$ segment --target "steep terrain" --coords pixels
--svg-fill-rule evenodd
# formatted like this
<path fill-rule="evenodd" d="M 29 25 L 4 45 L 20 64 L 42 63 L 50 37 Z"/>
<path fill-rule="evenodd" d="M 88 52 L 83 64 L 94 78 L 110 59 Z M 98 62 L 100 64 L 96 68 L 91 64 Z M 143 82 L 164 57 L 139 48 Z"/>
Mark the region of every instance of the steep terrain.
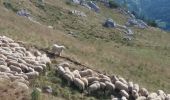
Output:
<path fill-rule="evenodd" d="M 36 21 L 37 21 L 41 24 L 34 23 L 27 18 L 16 15 L 15 10 L 7 9 L 1 2 L 0 11 L 0 34 L 5 35 L 19 41 L 27 42 L 27 45 L 34 45 L 39 48 L 48 49 L 55 43 L 65 45 L 66 49 L 63 55 L 64 57 L 68 57 L 88 66 L 93 69 L 110 74 L 115 74 L 120 75 L 141 85 L 147 88 L 151 91 L 155 91 L 159 89 L 162 89 L 169 93 L 170 93 L 170 46 L 169 42 L 170 38 L 170 34 L 159 29 L 150 27 L 146 29 L 138 29 L 134 27 L 130 27 L 133 29 L 135 39 L 131 41 L 122 41 L 123 32 L 117 29 L 109 29 L 102 26 L 102 25 L 107 18 L 111 18 L 120 24 L 124 25 L 129 17 L 125 15 L 120 13 L 118 9 L 109 9 L 99 2 L 98 4 L 100 7 L 100 14 L 78 5 L 72 4 L 66 2 L 66 0 L 46 0 L 44 8 L 37 5 L 36 0 L 31 0 L 34 2 L 30 2 L 29 0 L 12 0 L 11 4 L 13 8 L 18 9 L 25 8 L 29 10 Z M 53 96 L 48 96 L 52 98 L 70 99 L 75 100 L 75 98 L 80 99 L 96 99 L 93 97 L 88 97 L 81 94 L 75 89 L 67 87 L 59 77 L 55 76 L 55 72 L 49 71 L 47 76 L 43 76 L 36 80 L 31 86 L 34 87 L 41 87 L 45 85 L 51 85 L 55 89 Z M 85 13 L 88 17 L 81 17 L 73 15 L 68 12 L 71 10 L 79 10 Z M 57 58 L 59 59 L 53 59 L 54 64 L 56 64 L 64 59 Z M 47 95 L 43 94 L 45 100 L 46 100 Z M 71 32 L 75 33 L 72 35 L 67 33 Z M 53 26 L 53 29 L 47 27 L 49 26 Z M 74 64 L 71 66 L 75 66 Z"/>

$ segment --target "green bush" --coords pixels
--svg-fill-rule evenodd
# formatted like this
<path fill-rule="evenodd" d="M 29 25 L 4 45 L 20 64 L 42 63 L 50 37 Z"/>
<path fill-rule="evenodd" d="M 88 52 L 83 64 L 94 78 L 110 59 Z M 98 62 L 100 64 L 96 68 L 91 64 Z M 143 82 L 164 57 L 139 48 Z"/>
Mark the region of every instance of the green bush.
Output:
<path fill-rule="evenodd" d="M 32 99 L 30 100 L 40 100 L 40 92 L 36 89 L 35 88 L 31 94 Z"/>

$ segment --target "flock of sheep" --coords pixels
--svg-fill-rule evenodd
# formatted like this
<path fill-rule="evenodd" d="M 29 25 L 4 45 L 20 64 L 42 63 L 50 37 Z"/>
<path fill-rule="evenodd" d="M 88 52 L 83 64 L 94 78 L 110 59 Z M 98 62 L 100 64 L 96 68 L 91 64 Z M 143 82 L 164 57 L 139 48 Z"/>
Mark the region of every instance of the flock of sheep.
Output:
<path fill-rule="evenodd" d="M 73 84 L 82 91 L 87 90 L 88 92 L 88 94 L 94 94 L 100 91 L 108 95 L 108 94 L 112 95 L 116 93 L 120 96 L 113 97 L 115 96 L 110 97 L 113 99 L 111 100 L 170 100 L 170 94 L 165 94 L 163 90 L 159 90 L 155 93 L 149 93 L 147 89 L 139 87 L 139 85 L 132 82 L 128 82 L 123 78 L 118 76 L 112 75 L 114 76 L 109 76 L 99 73 L 96 72 L 90 69 L 78 70 L 74 70 L 72 71 L 71 72 L 69 63 L 65 62 L 58 64 L 57 67 L 57 71 L 60 76 L 68 82 L 68 86 L 69 85 Z"/>
<path fill-rule="evenodd" d="M 123 78 L 119 76 L 114 75 L 112 76 L 108 76 L 97 72 L 92 70 L 93 69 L 74 70 L 70 70 L 70 64 L 66 62 L 64 62 L 57 65 L 57 71 L 60 76 L 67 81 L 69 85 L 73 84 L 82 91 L 87 90 L 88 94 L 95 94 L 95 93 L 100 91 L 104 93 L 105 94 L 114 95 L 115 93 L 119 95 L 116 97 L 112 96 L 112 100 L 165 100 L 170 100 L 170 94 L 166 94 L 163 90 L 158 90 L 158 91 L 154 93 L 154 92 L 150 93 L 146 88 L 143 88 L 139 87 L 139 85 L 132 82 L 128 82 Z M 21 46 L 13 40 L 12 39 L 5 36 L 0 36 L 0 80 L 8 80 L 15 83 L 19 84 L 22 88 L 23 89 L 27 90 L 28 88 L 29 80 L 38 77 L 41 72 L 45 71 L 47 63 L 51 63 L 49 58 L 48 58 L 46 54 L 42 54 L 37 50 L 32 51 L 32 52 Z M 54 44 L 51 51 L 54 55 L 60 56 L 62 51 L 66 47 L 55 44 Z"/>
<path fill-rule="evenodd" d="M 21 46 L 13 40 L 12 39 L 5 36 L 0 36 L 0 80 L 8 80 L 11 82 L 19 82 L 23 83 L 22 86 L 24 83 L 26 88 L 27 87 L 29 83 L 29 80 L 38 77 L 41 72 L 45 71 L 46 65 L 48 63 L 50 63 L 50 59 L 44 54 L 40 53 L 38 50 L 34 50 L 34 52 L 29 52 L 31 51 L 25 50 L 27 49 Z"/>

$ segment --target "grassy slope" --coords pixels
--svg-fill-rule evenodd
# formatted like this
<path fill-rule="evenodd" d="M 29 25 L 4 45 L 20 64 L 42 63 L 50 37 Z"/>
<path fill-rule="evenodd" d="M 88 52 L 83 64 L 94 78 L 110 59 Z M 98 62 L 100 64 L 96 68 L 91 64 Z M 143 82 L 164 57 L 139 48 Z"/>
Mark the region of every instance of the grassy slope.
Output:
<path fill-rule="evenodd" d="M 48 0 L 46 4 L 45 10 L 39 9 L 33 4 L 28 1 L 24 1 L 24 6 L 30 10 L 35 17 L 42 25 L 30 22 L 28 19 L 21 17 L 16 16 L 12 11 L 6 11 L 3 6 L 0 6 L 0 13 L 0 34 L 9 36 L 17 40 L 21 40 L 44 48 L 48 48 L 51 44 L 55 43 L 64 44 L 67 48 L 63 56 L 68 56 L 77 60 L 85 64 L 90 66 L 94 69 L 106 72 L 110 74 L 117 74 L 134 81 L 147 88 L 153 91 L 159 89 L 163 89 L 168 92 L 170 92 L 170 53 L 170 43 L 169 45 L 170 36 L 169 34 L 158 29 L 152 28 L 147 29 L 143 30 L 133 28 L 135 32 L 135 40 L 129 43 L 124 43 L 121 39 L 122 33 L 116 29 L 108 29 L 101 26 L 105 18 L 112 17 L 117 23 L 124 24 L 127 18 L 123 15 L 119 13 L 116 9 L 112 10 L 105 7 L 101 5 L 101 10 L 100 14 L 95 13 L 84 8 L 80 6 L 70 5 L 66 5 L 65 0 Z M 75 9 L 83 11 L 87 14 L 88 18 L 83 18 L 68 14 L 68 9 Z M 70 30 L 76 33 L 75 37 L 67 34 Z M 46 28 L 49 24 L 54 26 L 54 30 Z M 67 89 L 60 88 L 66 91 Z M 56 84 L 59 86 L 61 84 Z"/>

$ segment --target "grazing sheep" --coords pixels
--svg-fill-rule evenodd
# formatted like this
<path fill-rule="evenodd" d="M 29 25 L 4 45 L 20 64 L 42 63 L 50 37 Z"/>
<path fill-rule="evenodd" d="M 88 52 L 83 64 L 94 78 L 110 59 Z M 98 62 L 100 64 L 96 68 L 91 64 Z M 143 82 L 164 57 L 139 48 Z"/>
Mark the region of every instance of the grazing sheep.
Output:
<path fill-rule="evenodd" d="M 87 77 L 88 82 L 91 83 L 95 81 L 99 81 L 99 78 L 97 77 Z"/>
<path fill-rule="evenodd" d="M 80 90 L 84 90 L 85 89 L 85 85 L 83 81 L 82 80 L 78 78 L 74 78 L 73 83 L 74 81 L 74 83 Z"/>
<path fill-rule="evenodd" d="M 92 76 L 93 72 L 91 69 L 85 69 L 87 70 L 79 71 L 79 72 L 81 76 L 81 77 L 88 76 Z"/>
<path fill-rule="evenodd" d="M 33 72 L 26 73 L 26 74 L 28 77 L 28 79 L 34 79 L 38 77 L 39 75 L 39 73 L 35 71 Z"/>
<path fill-rule="evenodd" d="M 123 96 L 127 98 L 128 99 L 129 98 L 129 94 L 124 90 L 120 90 L 121 97 L 122 96 Z"/>
<path fill-rule="evenodd" d="M 139 85 L 138 84 L 134 84 L 133 89 L 133 90 L 137 90 L 135 91 L 139 92 Z"/>
<path fill-rule="evenodd" d="M 58 72 L 61 76 L 62 75 L 65 73 L 65 69 L 61 66 L 58 66 Z"/>
<path fill-rule="evenodd" d="M 107 81 L 111 82 L 111 80 L 108 76 L 101 74 L 99 74 L 100 81 L 103 82 Z"/>
<path fill-rule="evenodd" d="M 165 100 L 166 96 L 166 95 L 163 90 L 158 90 L 157 93 L 159 97 L 163 100 Z"/>
<path fill-rule="evenodd" d="M 56 44 L 53 44 L 53 46 L 51 52 L 55 55 L 60 56 L 64 48 L 65 50 L 65 47 L 64 46 L 60 46 Z"/>
<path fill-rule="evenodd" d="M 21 68 L 23 72 L 27 72 L 28 70 L 28 66 L 22 63 L 18 64 L 21 65 L 19 67 Z"/>
<path fill-rule="evenodd" d="M 131 93 L 133 89 L 133 82 L 128 82 L 128 89 Z"/>
<path fill-rule="evenodd" d="M 81 75 L 80 75 L 78 70 L 75 70 L 72 72 L 75 78 L 81 78 Z"/>
<path fill-rule="evenodd" d="M 110 100 L 121 100 L 118 98 L 113 98 Z"/>
<path fill-rule="evenodd" d="M 124 90 L 128 92 L 128 85 L 125 84 L 119 81 L 116 81 L 115 83 L 115 87 L 120 90 Z"/>
<path fill-rule="evenodd" d="M 11 71 L 15 71 L 19 73 L 23 72 L 22 71 L 20 67 L 17 67 L 13 65 L 10 65 L 9 67 Z"/>
<path fill-rule="evenodd" d="M 110 82 L 107 81 L 105 82 L 106 86 L 106 90 L 108 90 L 112 93 L 115 89 L 115 85 Z"/>
<path fill-rule="evenodd" d="M 158 97 L 157 93 L 150 93 L 147 98 L 147 100 L 154 100 Z"/>
<path fill-rule="evenodd" d="M 100 86 L 101 91 L 102 90 L 105 90 L 106 88 L 106 84 L 103 82 L 99 82 Z M 109 86 L 108 85 L 108 87 L 109 87 Z"/>
<path fill-rule="evenodd" d="M 98 82 L 96 82 L 92 84 L 88 87 L 88 93 L 91 94 L 91 93 L 100 89 L 100 83 Z"/>
<path fill-rule="evenodd" d="M 80 78 L 80 80 L 84 82 L 85 87 L 89 86 L 88 85 L 88 80 L 85 78 Z"/>
<path fill-rule="evenodd" d="M 125 84 L 129 84 L 127 82 L 124 78 L 120 77 L 119 76 L 119 81 L 120 81 Z"/>
<path fill-rule="evenodd" d="M 132 95 L 136 100 L 139 96 L 139 95 L 137 91 L 136 90 L 132 90 Z"/>
<path fill-rule="evenodd" d="M 34 70 L 38 72 L 42 72 L 43 71 L 43 67 L 41 66 L 34 66 Z"/>
<path fill-rule="evenodd" d="M 0 71 L 3 72 L 9 72 L 10 70 L 10 68 L 6 66 L 2 65 L 0 65 Z"/>
<path fill-rule="evenodd" d="M 111 75 L 111 80 L 114 85 L 115 83 L 115 82 L 119 80 L 117 76 L 113 75 L 112 77 Z"/>
<path fill-rule="evenodd" d="M 72 84 L 70 83 L 73 82 L 74 76 L 72 73 L 66 72 L 65 72 L 63 76 L 63 78 L 67 80 L 68 85 Z"/>
<path fill-rule="evenodd" d="M 24 74 L 15 74 L 15 76 L 19 76 L 25 78 L 23 79 L 28 80 L 28 76 Z"/>
<path fill-rule="evenodd" d="M 143 96 L 147 97 L 149 94 L 148 90 L 145 88 L 141 88 L 139 92 L 140 95 Z"/>
<path fill-rule="evenodd" d="M 17 43 L 9 43 L 9 46 L 12 47 L 19 47 L 21 46 Z"/>
<path fill-rule="evenodd" d="M 165 100 L 170 100 L 170 94 L 167 94 Z"/>
<path fill-rule="evenodd" d="M 64 67 L 65 71 L 71 73 L 70 69 L 68 68 L 70 67 Z"/>

